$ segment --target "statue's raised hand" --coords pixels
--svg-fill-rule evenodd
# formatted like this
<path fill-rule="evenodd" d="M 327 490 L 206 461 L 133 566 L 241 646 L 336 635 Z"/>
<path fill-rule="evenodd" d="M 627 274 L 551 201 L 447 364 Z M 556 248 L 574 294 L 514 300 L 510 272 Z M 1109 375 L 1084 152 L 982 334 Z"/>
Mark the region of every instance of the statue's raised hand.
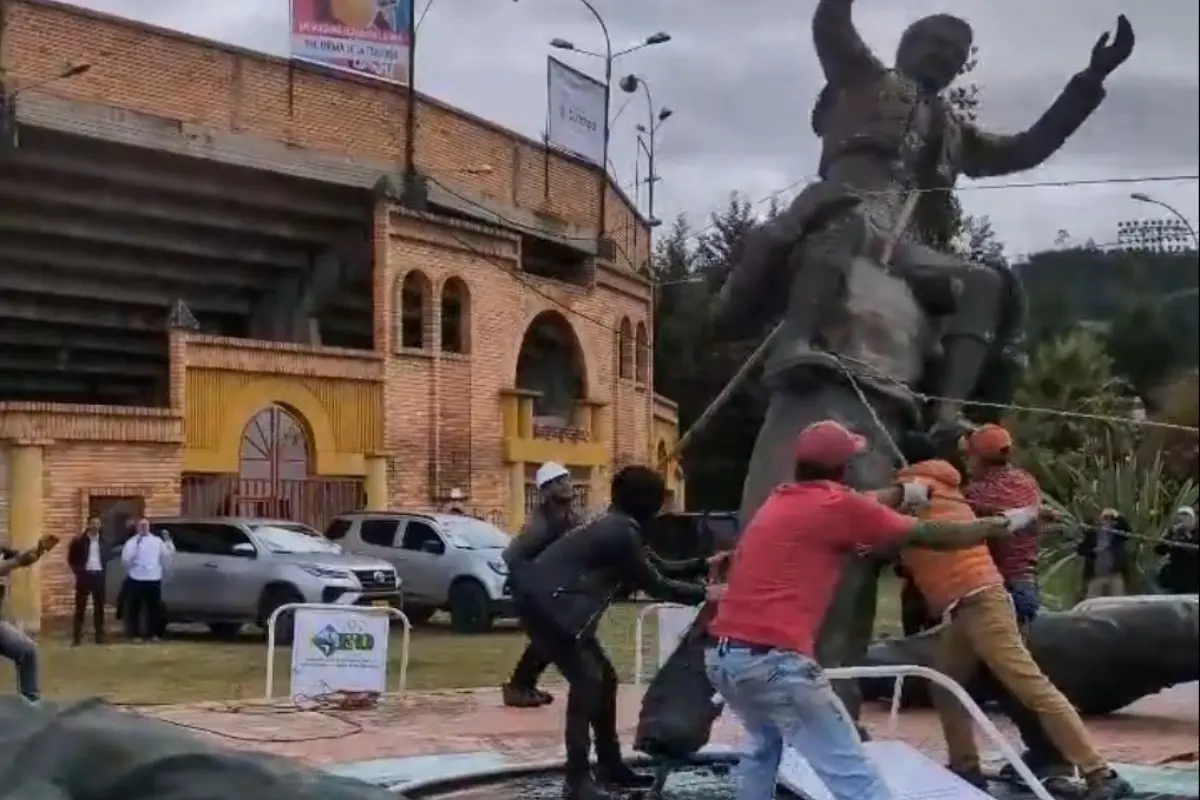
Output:
<path fill-rule="evenodd" d="M 1107 31 L 1099 37 L 1092 50 L 1089 69 L 1097 78 L 1104 80 L 1131 56 L 1135 42 L 1135 36 L 1132 26 L 1125 15 L 1118 16 L 1116 32 L 1110 44 L 1110 35 Z"/>

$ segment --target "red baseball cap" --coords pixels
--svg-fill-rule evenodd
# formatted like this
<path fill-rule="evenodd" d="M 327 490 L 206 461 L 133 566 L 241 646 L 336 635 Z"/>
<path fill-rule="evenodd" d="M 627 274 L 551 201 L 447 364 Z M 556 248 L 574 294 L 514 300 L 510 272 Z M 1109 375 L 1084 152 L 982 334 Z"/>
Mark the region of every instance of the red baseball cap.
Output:
<path fill-rule="evenodd" d="M 852 458 L 865 450 L 868 444 L 865 438 L 852 432 L 835 420 L 823 420 L 807 426 L 799 435 L 796 441 L 794 454 L 797 462 L 833 469 L 844 467 Z"/>

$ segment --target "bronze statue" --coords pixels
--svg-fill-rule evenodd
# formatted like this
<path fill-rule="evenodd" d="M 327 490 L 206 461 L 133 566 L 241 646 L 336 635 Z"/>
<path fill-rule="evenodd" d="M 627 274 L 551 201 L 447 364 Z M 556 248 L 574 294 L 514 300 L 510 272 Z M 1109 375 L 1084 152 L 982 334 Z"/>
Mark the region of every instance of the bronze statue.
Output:
<path fill-rule="evenodd" d="M 911 25 L 901 39 L 893 68 L 887 69 L 862 41 L 851 19 L 852 0 L 819 0 L 813 19 L 814 44 L 828 83 L 813 111 L 813 129 L 822 140 L 821 181 L 807 187 L 783 214 L 754 231 L 722 290 L 719 326 L 734 336 L 760 331 L 764 319 L 784 317 L 763 370 L 771 398 L 750 462 L 741 509 L 743 525 L 775 485 L 790 477 L 792 441 L 805 425 L 823 418 L 836 418 L 872 439 L 872 451 L 854 464 L 853 479 L 861 489 L 886 485 L 892 476 L 895 454 L 888 442 L 914 429 L 955 430 L 965 402 L 978 392 L 984 368 L 1020 357 L 1020 286 L 1006 270 L 969 263 L 936 247 L 949 195 L 960 173 L 973 178 L 1011 174 L 1036 167 L 1058 150 L 1102 102 L 1104 79 L 1130 56 L 1134 43 L 1133 29 L 1123 15 L 1112 40 L 1101 35 L 1084 70 L 1075 75 L 1051 107 L 1026 131 L 1013 135 L 990 134 L 956 114 L 941 96 L 969 60 L 974 35 L 968 23 L 951 15 L 928 16 Z M 818 658 L 829 667 L 860 661 L 872 633 L 878 565 L 858 558 L 847 570 L 818 644 Z M 842 697 L 857 715 L 857 692 L 847 683 Z M 874 414 L 859 398 L 846 373 L 869 395 Z M 945 398 L 926 408 L 915 392 Z M 902 210 L 918 192 L 910 224 Z"/>

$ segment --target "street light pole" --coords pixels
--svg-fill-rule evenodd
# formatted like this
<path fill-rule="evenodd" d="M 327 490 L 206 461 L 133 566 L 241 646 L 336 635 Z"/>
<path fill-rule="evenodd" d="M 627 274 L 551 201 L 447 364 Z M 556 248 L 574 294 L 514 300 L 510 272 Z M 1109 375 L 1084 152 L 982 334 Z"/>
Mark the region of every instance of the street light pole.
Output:
<path fill-rule="evenodd" d="M 1166 210 L 1176 218 L 1188 232 L 1195 247 L 1200 248 L 1200 237 L 1194 227 L 1185 215 L 1172 205 L 1141 192 L 1131 193 L 1130 198 L 1136 201 L 1158 206 Z"/>
<path fill-rule="evenodd" d="M 657 133 L 663 122 L 673 115 L 673 110 L 662 106 L 656 113 L 650 88 L 645 79 L 631 73 L 620 80 L 619 84 L 622 90 L 630 94 L 636 92 L 639 86 L 644 90 L 647 102 L 647 125 L 638 125 L 636 129 L 646 137 L 645 143 L 639 135 L 638 143 L 647 155 L 648 165 L 648 176 L 645 180 L 648 186 L 648 220 L 651 227 L 657 226 L 658 222 L 654 212 L 655 206 L 654 202 L 655 184 L 661 178 L 657 175 L 655 158 Z"/>
<path fill-rule="evenodd" d="M 605 237 L 608 181 L 608 172 L 607 168 L 611 131 L 610 111 L 613 64 L 618 58 L 646 47 L 660 44 L 670 41 L 669 33 L 661 32 L 655 33 L 636 45 L 614 53 L 610 33 L 602 16 L 589 0 L 580 0 L 598 23 L 604 36 L 605 48 L 603 53 L 592 52 L 577 47 L 570 41 L 558 38 L 551 40 L 550 46 L 556 49 L 571 51 L 590 56 L 602 58 L 604 62 L 604 77 L 603 81 L 604 93 L 604 118 L 602 132 L 602 162 L 598 179 L 599 197 L 597 243 L 599 252 L 601 243 Z"/>

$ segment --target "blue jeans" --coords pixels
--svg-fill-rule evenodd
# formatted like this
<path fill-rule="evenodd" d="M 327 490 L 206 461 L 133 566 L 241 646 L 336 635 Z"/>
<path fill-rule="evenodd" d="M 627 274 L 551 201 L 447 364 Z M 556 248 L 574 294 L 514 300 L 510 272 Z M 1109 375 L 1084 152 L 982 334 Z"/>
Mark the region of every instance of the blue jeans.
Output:
<path fill-rule="evenodd" d="M 30 701 L 40 700 L 39 673 L 37 647 L 33 640 L 16 627 L 7 622 L 0 621 L 0 657 L 6 658 L 13 662 L 16 670 L 18 692 Z"/>
<path fill-rule="evenodd" d="M 1031 580 L 1010 582 L 1006 586 L 1012 599 L 1015 613 L 1019 624 L 1023 625 L 1035 619 L 1040 611 L 1040 592 L 1036 579 Z"/>
<path fill-rule="evenodd" d="M 802 755 L 836 800 L 891 800 L 892 795 L 864 751 L 859 735 L 817 662 L 793 652 L 774 650 L 761 654 L 731 645 L 721 644 L 706 651 L 706 669 L 713 686 L 744 725 L 752 742 L 752 751 L 743 754 L 736 771 L 738 786 L 737 800 L 771 800 L 774 795 L 779 766 L 785 743 Z"/>

